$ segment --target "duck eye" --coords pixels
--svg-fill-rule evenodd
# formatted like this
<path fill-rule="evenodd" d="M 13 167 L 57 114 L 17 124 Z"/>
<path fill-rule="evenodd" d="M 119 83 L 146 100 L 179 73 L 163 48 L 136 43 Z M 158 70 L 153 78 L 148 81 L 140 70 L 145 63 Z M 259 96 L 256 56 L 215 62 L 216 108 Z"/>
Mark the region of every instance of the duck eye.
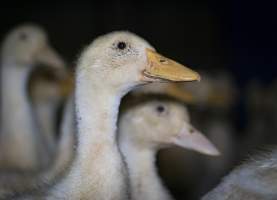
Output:
<path fill-rule="evenodd" d="M 117 48 L 121 50 L 125 49 L 126 47 L 126 43 L 124 42 L 120 42 L 117 44 Z"/>
<path fill-rule="evenodd" d="M 20 33 L 19 35 L 19 39 L 23 41 L 27 39 L 28 38 L 27 34 L 23 32 L 24 33 Z"/>
<path fill-rule="evenodd" d="M 165 109 L 164 106 L 160 105 L 156 107 L 156 111 L 160 113 L 164 112 Z"/>

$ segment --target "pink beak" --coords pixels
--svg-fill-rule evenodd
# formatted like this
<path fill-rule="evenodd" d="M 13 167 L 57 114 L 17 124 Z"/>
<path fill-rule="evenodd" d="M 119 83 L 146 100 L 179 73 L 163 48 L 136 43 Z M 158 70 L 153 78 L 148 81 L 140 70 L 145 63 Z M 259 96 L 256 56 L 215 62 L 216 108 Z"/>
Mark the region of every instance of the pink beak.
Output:
<path fill-rule="evenodd" d="M 201 133 L 188 123 L 184 123 L 182 128 L 179 134 L 175 137 L 173 141 L 174 143 L 175 144 L 181 147 L 197 151 L 201 153 L 213 156 L 217 156 L 221 154 L 220 153 L 218 149 L 210 142 L 208 138 Z"/>

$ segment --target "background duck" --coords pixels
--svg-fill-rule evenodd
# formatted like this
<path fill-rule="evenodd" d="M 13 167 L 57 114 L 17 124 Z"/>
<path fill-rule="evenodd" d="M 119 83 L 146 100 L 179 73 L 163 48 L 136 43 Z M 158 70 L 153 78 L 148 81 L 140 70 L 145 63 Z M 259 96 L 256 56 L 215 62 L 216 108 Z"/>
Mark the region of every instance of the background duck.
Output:
<path fill-rule="evenodd" d="M 48 190 L 46 199 L 60 199 L 64 198 L 77 199 L 125 199 L 128 197 L 127 192 L 127 182 L 126 171 L 116 143 L 116 125 L 118 109 L 121 98 L 130 90 L 136 86 L 143 84 L 164 80 L 179 81 L 191 81 L 199 79 L 199 75 L 195 72 L 179 64 L 156 53 L 153 48 L 146 41 L 131 33 L 127 32 L 114 32 L 98 38 L 90 45 L 85 50 L 81 56 L 77 65 L 76 74 L 76 79 L 75 104 L 78 142 L 75 157 L 67 172 L 63 174 L 53 186 Z"/>
<path fill-rule="evenodd" d="M 44 31 L 39 26 L 27 24 L 17 27 L 8 34 L 3 43 L 1 55 L 1 93 L 2 91 L 1 100 L 2 105 L 1 118 L 1 152 L 0 156 L 1 164 L 1 168 L 14 168 L 23 170 L 28 169 L 36 169 L 47 164 L 50 156 L 48 146 L 44 137 L 44 135 L 40 134 L 36 121 L 33 116 L 34 112 L 28 95 L 27 88 L 30 72 L 39 64 L 44 64 L 53 68 L 57 71 L 64 69 L 64 63 L 58 54 L 49 46 L 47 37 Z"/>
<path fill-rule="evenodd" d="M 240 200 L 244 199 L 259 200 L 264 199 L 268 200 L 272 200 L 276 199 L 277 193 L 276 191 L 277 187 L 276 175 L 277 157 L 277 151 L 275 147 L 270 153 L 265 153 L 258 156 L 254 156 L 249 161 L 234 169 L 230 174 L 223 178 L 222 182 L 216 187 L 208 193 L 201 199 L 206 200 L 229 200 L 233 199 Z"/>
<path fill-rule="evenodd" d="M 164 82 L 160 83 L 154 83 L 137 88 L 132 91 L 129 96 L 133 96 L 134 98 L 138 98 L 144 95 L 160 94 L 172 97 L 179 100 L 180 101 L 184 102 L 186 104 L 195 104 L 196 102 L 195 96 L 189 91 L 183 88 L 183 84 L 181 83 Z M 127 102 L 127 98 L 125 98 L 126 100 Z"/>
<path fill-rule="evenodd" d="M 71 77 L 68 70 L 64 68 L 63 72 L 61 69 L 58 74 L 55 70 L 45 67 L 41 67 L 36 69 L 30 74 L 29 83 L 28 82 L 30 98 L 34 112 L 35 119 L 38 124 L 39 129 L 44 136 L 45 141 L 51 151 L 52 154 L 55 153 L 55 149 L 57 145 L 58 135 L 60 127 L 63 107 L 63 104 L 70 93 L 72 89 L 70 89 L 71 85 L 70 81 Z"/>
<path fill-rule="evenodd" d="M 131 187 L 130 189 L 132 199 L 159 200 L 173 199 L 168 191 L 163 184 L 159 177 L 156 167 L 156 154 L 159 149 L 175 145 L 185 148 L 195 150 L 208 155 L 219 155 L 218 151 L 207 138 L 190 125 L 188 112 L 183 105 L 169 99 L 159 100 L 148 98 L 148 100 L 139 101 L 136 105 L 129 106 L 127 110 L 122 110 L 123 113 L 119 121 L 119 145 L 126 161 L 129 174 Z"/>
<path fill-rule="evenodd" d="M 189 198 L 198 198 L 203 194 L 208 191 L 218 183 L 220 179 L 234 164 L 237 154 L 236 150 L 240 145 L 237 144 L 233 120 L 232 117 L 233 106 L 236 100 L 237 93 L 235 85 L 231 75 L 226 72 L 219 72 L 215 73 L 203 71 L 201 73 L 201 82 L 197 83 L 157 83 L 144 86 L 137 89 L 132 92 L 132 96 L 137 98 L 143 95 L 156 94 L 168 95 L 185 103 L 192 114 L 192 123 L 201 128 L 214 144 L 215 143 L 221 153 L 220 156 L 211 158 L 199 155 L 194 152 L 184 152 L 184 150 L 178 147 L 173 147 L 161 150 L 158 155 L 158 165 L 160 174 L 169 188 L 181 199 L 190 194 Z M 172 170 L 172 165 L 175 165 L 175 170 Z"/>

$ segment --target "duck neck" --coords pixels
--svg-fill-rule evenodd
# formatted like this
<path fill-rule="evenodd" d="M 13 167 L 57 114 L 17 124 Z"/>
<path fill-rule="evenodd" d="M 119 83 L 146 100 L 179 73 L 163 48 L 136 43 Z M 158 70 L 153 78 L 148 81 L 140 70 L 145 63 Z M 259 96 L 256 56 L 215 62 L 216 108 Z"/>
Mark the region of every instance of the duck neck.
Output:
<path fill-rule="evenodd" d="M 29 75 L 31 68 L 30 66 L 21 66 L 18 64 L 9 62 L 7 63 L 4 62 L 2 66 L 1 75 L 1 101 L 2 105 L 1 120 L 2 129 L 1 131 L 3 144 L 5 153 L 11 154 L 13 155 L 7 155 L 12 163 L 13 161 L 22 167 L 30 167 L 36 165 L 36 155 L 34 147 L 36 143 L 36 135 L 34 134 L 37 130 L 35 124 L 33 120 L 33 115 L 30 103 L 27 92 L 27 84 Z M 17 151 L 13 150 L 16 145 Z M 17 163 L 22 161 L 24 163 Z"/>
<path fill-rule="evenodd" d="M 90 79 L 91 73 L 82 74 L 80 71 L 77 76 L 75 99 L 75 103 L 77 127 L 78 132 L 77 133 L 78 141 L 75 160 L 66 178 L 56 187 L 55 194 L 61 190 L 66 190 L 73 199 L 127 199 L 127 186 L 125 167 L 116 143 L 116 124 L 119 104 L 121 99 L 125 92 L 119 92 L 115 90 L 110 90 L 102 86 L 96 81 Z"/>
<path fill-rule="evenodd" d="M 40 130 L 43 139 L 49 148 L 48 148 L 51 153 L 52 153 L 55 148 L 56 144 L 55 138 L 55 134 L 57 131 L 56 123 L 58 119 L 57 115 L 57 111 L 59 106 L 59 101 L 57 100 L 53 100 L 47 99 L 43 101 L 38 100 L 38 101 L 33 100 L 33 106 L 35 111 L 34 114 L 37 120 L 38 126 Z"/>
<path fill-rule="evenodd" d="M 156 155 L 157 151 L 156 149 L 148 148 L 141 147 L 140 145 L 132 143 L 129 139 L 124 139 L 120 141 L 120 148 L 124 156 L 126 161 L 130 179 L 131 189 L 130 187 L 132 199 L 138 200 L 141 199 L 164 200 L 168 200 L 172 199 L 172 198 L 167 190 L 164 186 L 157 172 L 156 165 Z M 133 133 L 125 133 L 130 135 Z"/>
<path fill-rule="evenodd" d="M 98 89 L 98 87 L 93 86 L 93 83 L 89 83 L 91 80 L 82 80 L 79 87 L 77 86 L 75 99 L 76 109 L 76 115 L 78 135 L 78 146 L 77 155 L 85 155 L 92 154 L 91 148 L 98 144 L 103 144 L 107 143 L 114 145 L 115 140 L 116 124 L 119 104 L 122 95 L 118 95 L 113 91 L 108 91 L 104 89 Z"/>
<path fill-rule="evenodd" d="M 27 95 L 27 86 L 28 76 L 30 72 L 30 66 L 18 66 L 18 64 L 3 64 L 1 74 L 2 75 L 1 80 L 1 88 L 2 96 L 1 94 L 2 104 L 2 128 L 9 132 L 14 132 L 13 128 L 15 127 L 14 124 L 17 124 L 17 128 L 22 125 L 23 126 L 28 126 L 28 130 L 31 128 L 30 123 L 23 123 L 22 121 L 28 119 L 30 117 L 26 117 L 26 112 L 29 116 L 31 113 L 31 111 Z M 24 113 L 24 117 L 16 117 L 22 113 Z M 15 122 L 18 120 L 18 123 Z"/>

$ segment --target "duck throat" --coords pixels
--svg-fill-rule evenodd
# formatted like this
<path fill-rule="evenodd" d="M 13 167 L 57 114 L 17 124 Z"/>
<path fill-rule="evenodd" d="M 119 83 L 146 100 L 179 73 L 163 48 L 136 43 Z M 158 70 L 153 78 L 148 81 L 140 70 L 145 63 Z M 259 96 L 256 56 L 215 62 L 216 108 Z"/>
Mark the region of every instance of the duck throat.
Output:
<path fill-rule="evenodd" d="M 27 92 L 27 83 L 31 67 L 29 66 L 23 66 L 13 63 L 4 64 L 2 65 L 1 76 L 1 127 L 1 141 L 3 141 L 0 158 L 1 157 L 9 167 L 15 167 L 32 169 L 37 167 L 38 156 L 35 148 L 37 141 L 36 135 L 37 130 L 34 122 L 32 110 Z"/>

